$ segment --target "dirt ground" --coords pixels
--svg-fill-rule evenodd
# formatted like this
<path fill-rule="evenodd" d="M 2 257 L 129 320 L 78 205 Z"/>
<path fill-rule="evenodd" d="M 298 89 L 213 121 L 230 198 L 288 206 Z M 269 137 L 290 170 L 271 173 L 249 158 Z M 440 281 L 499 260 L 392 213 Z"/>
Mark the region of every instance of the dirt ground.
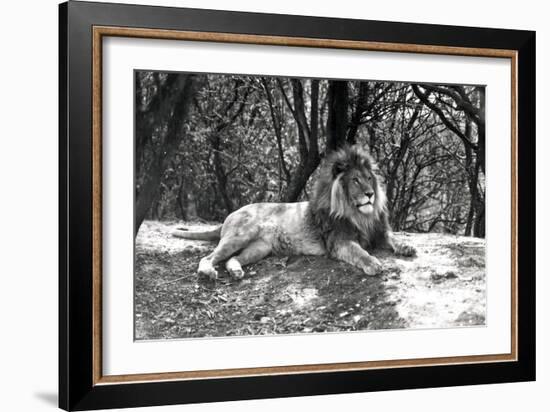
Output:
<path fill-rule="evenodd" d="M 442 328 L 485 324 L 486 293 L 485 280 L 485 240 L 441 234 L 416 234 L 396 233 L 397 238 L 416 247 L 419 256 L 412 258 L 399 258 L 386 253 L 375 253 L 385 267 L 379 276 L 369 277 L 347 264 L 320 257 L 305 257 L 291 258 L 271 257 L 245 268 L 246 274 L 243 280 L 234 280 L 220 265 L 218 281 L 197 277 L 196 270 L 199 260 L 215 248 L 215 243 L 171 237 L 171 231 L 180 226 L 208 229 L 210 225 L 193 223 L 145 221 L 141 227 L 136 242 L 135 291 L 135 338 L 139 340 L 202 337 L 348 331 L 407 328 Z"/>

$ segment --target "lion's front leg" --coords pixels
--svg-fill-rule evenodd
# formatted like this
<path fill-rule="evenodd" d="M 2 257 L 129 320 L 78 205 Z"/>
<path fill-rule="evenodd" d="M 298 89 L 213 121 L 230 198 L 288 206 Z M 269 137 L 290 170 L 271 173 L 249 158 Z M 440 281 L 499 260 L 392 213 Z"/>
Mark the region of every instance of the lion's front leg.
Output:
<path fill-rule="evenodd" d="M 389 250 L 395 254 L 400 256 L 407 257 L 413 257 L 417 255 L 416 249 L 412 246 L 399 242 L 394 238 L 392 233 L 390 232 L 385 234 L 383 242 L 382 247 Z"/>
<path fill-rule="evenodd" d="M 331 256 L 336 259 L 343 261 L 361 269 L 366 275 L 373 276 L 380 272 L 382 268 L 380 261 L 375 257 L 371 255 L 356 242 L 352 241 L 338 241 L 333 246 L 330 251 Z"/>

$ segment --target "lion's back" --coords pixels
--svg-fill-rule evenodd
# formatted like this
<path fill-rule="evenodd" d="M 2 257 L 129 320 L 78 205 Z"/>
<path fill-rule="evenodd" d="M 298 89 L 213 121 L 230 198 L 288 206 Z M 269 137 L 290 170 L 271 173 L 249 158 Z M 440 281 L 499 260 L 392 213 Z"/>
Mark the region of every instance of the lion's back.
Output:
<path fill-rule="evenodd" d="M 226 219 L 223 226 L 221 235 L 243 236 L 258 238 L 271 245 L 274 254 L 298 254 L 319 255 L 325 252 L 322 243 L 310 226 L 308 217 L 309 209 L 309 202 L 297 202 L 295 203 L 255 203 L 247 205 L 230 214 Z"/>

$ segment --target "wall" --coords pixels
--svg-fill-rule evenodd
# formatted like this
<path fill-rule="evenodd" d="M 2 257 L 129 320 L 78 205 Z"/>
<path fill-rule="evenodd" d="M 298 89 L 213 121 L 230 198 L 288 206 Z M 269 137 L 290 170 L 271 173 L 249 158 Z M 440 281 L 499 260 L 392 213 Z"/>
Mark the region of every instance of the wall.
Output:
<path fill-rule="evenodd" d="M 2 336 L 0 358 L 2 397 L 0 402 L 4 411 L 39 411 L 55 409 L 57 383 L 57 0 L 34 0 L 22 2 L 3 2 L 0 28 L 2 47 L 0 109 L 2 124 L 0 159 L 2 196 L 0 236 L 2 248 L 0 299 Z M 548 126 L 544 122 L 548 106 L 544 94 L 549 92 L 548 85 L 550 33 L 543 2 L 533 0 L 489 2 L 466 0 L 459 2 L 390 0 L 373 3 L 349 0 L 329 1 L 309 1 L 283 0 L 264 2 L 249 0 L 151 1 L 145 3 L 223 9 L 461 25 L 513 28 L 537 30 L 538 138 L 538 210 L 543 211 L 543 202 L 549 200 L 542 177 L 549 174 L 549 162 L 543 162 L 543 153 L 549 149 Z M 529 403 L 531 410 L 542 410 L 547 402 L 545 390 L 550 384 L 548 345 L 550 304 L 543 297 L 549 286 L 542 260 L 549 223 L 539 212 L 538 221 L 538 382 L 530 383 L 300 398 L 170 407 L 146 410 L 219 411 L 254 411 L 260 408 L 266 411 L 293 410 L 391 410 L 454 411 L 491 409 L 496 410 L 517 410 Z"/>

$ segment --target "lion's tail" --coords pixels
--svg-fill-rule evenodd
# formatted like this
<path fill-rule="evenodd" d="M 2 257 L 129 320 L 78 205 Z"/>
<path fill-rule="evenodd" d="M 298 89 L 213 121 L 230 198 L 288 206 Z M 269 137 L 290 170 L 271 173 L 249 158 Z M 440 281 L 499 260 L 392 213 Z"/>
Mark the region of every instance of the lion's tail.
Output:
<path fill-rule="evenodd" d="M 210 241 L 219 240 L 221 236 L 222 225 L 220 225 L 214 229 L 206 231 L 190 231 L 185 228 L 179 228 L 172 232 L 172 236 L 193 240 L 203 240 Z"/>

